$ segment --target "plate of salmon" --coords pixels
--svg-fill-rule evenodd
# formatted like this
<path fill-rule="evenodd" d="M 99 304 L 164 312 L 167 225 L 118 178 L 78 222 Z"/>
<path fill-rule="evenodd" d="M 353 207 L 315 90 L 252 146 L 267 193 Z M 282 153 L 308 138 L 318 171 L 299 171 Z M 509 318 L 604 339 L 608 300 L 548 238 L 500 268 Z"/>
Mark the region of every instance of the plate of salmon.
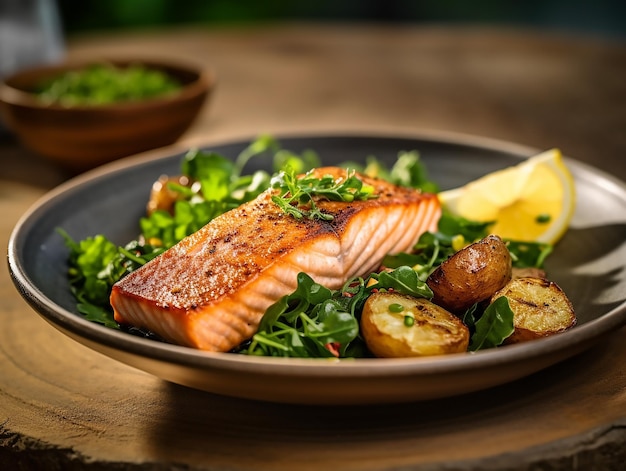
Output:
<path fill-rule="evenodd" d="M 128 261 L 118 266 L 123 271 L 106 294 L 110 319 L 95 318 L 91 296 L 100 286 L 83 283 L 80 293 L 72 282 L 72 249 L 66 234 L 78 241 L 100 235 L 122 248 L 146 228 L 146 209 L 162 176 L 179 175 L 190 150 L 172 147 L 121 160 L 76 177 L 43 196 L 19 221 L 9 241 L 8 260 L 12 279 L 27 303 L 54 327 L 79 342 L 114 359 L 171 382 L 217 394 L 265 401 L 306 404 L 367 404 L 420 401 L 475 392 L 519 379 L 558 363 L 584 351 L 626 323 L 626 185 L 605 173 L 566 157 L 576 185 L 577 203 L 569 228 L 546 259 L 545 270 L 568 295 L 576 315 L 576 325 L 560 334 L 493 348 L 436 355 L 383 358 L 340 348 L 347 330 L 359 339 L 358 323 L 334 328 L 339 332 L 324 339 L 321 358 L 258 354 L 255 339 L 271 318 L 299 303 L 293 295 L 307 287 L 307 299 L 339 291 L 343 298 L 332 305 L 355 310 L 345 299 L 356 296 L 356 279 L 364 284 L 383 283 L 383 277 L 364 278 L 372 272 L 383 273 L 392 288 L 407 285 L 380 268 L 385 257 L 411 250 L 423 234 L 435 232 L 443 211 L 435 192 L 407 188 L 344 167 L 346 161 L 365 167 L 373 155 L 381 166 L 392 166 L 401 152 L 414 151 L 440 190 L 457 188 L 488 173 L 520 163 L 538 151 L 524 146 L 476 137 L 450 135 L 387 136 L 281 136 L 281 146 L 295 156 L 314 151 L 320 164 L 294 181 L 286 173 L 270 177 L 273 190 L 250 195 L 254 177 L 232 194 L 247 200 L 231 198 L 221 205 L 223 212 L 197 227 L 188 224 L 176 243 L 163 248 L 166 232 L 144 237 L 145 247 L 157 247 L 149 254 L 127 249 Z M 206 144 L 199 150 L 213 160 L 216 154 L 237 162 L 250 146 L 250 140 Z M 249 174 L 271 174 L 271 162 L 261 156 L 246 163 Z M 194 186 L 179 180 L 167 187 L 189 194 Z M 218 185 L 206 184 L 205 192 L 216 197 Z M 320 314 L 326 324 L 337 323 L 334 315 Z M 308 345 L 292 346 L 300 340 L 290 340 L 293 351 L 304 351 Z M 319 185 L 321 197 L 310 197 L 313 185 Z M 228 165 L 219 164 L 216 173 L 232 171 Z M 207 181 L 217 181 L 213 172 Z"/>

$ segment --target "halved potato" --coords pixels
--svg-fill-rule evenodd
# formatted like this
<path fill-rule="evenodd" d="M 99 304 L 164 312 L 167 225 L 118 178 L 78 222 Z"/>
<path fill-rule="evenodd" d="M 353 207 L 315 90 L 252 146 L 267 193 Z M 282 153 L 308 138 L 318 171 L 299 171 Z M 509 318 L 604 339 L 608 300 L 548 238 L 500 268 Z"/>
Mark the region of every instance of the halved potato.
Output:
<path fill-rule="evenodd" d="M 469 341 L 469 331 L 459 318 L 426 299 L 412 297 L 390 292 L 379 292 L 371 295 L 365 303 L 361 319 L 361 332 L 370 351 L 377 357 L 414 357 L 466 352 Z"/>
<path fill-rule="evenodd" d="M 434 294 L 432 301 L 437 304 L 454 313 L 462 313 L 476 303 L 489 299 L 495 292 L 502 288 L 511 279 L 512 263 L 510 253 L 504 242 L 497 236 L 491 235 L 460 250 L 445 261 L 428 277 L 427 282 Z"/>
<path fill-rule="evenodd" d="M 576 325 L 576 317 L 572 304 L 560 287 L 555 283 L 544 278 L 532 277 L 523 277 L 511 280 L 504 288 L 500 290 L 492 297 L 492 301 L 502 296 L 506 296 L 509 300 L 509 304 L 514 314 L 514 333 L 504 342 L 508 344 L 522 342 L 552 335 L 562 332 Z"/>

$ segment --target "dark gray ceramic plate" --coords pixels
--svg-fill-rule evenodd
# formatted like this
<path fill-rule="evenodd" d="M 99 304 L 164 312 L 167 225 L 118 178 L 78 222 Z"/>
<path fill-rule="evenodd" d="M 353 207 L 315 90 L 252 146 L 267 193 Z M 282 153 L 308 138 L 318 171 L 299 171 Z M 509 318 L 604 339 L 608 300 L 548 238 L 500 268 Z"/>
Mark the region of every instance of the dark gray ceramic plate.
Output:
<path fill-rule="evenodd" d="M 626 185 L 577 161 L 567 160 L 576 180 L 578 203 L 571 229 L 560 242 L 547 265 L 548 274 L 570 295 L 579 319 L 579 326 L 560 335 L 527 343 L 476 353 L 417 359 L 367 359 L 336 361 L 268 358 L 254 358 L 233 354 L 212 354 L 141 338 L 86 321 L 78 314 L 66 280 L 66 247 L 55 229 L 61 226 L 76 239 L 102 233 L 121 245 L 136 237 L 138 219 L 142 215 L 152 182 L 162 174 L 177 174 L 184 150 L 170 148 L 117 162 L 74 179 L 47 194 L 18 223 L 9 242 L 8 255 L 9 267 L 16 286 L 27 302 L 49 323 L 71 337 L 97 351 L 166 380 L 219 394 L 280 402 L 314 404 L 377 403 L 421 400 L 455 395 L 484 389 L 523 377 L 581 352 L 626 323 Z M 513 164 L 537 150 L 492 140 L 457 136 L 427 136 L 416 137 L 326 136 L 280 139 L 284 147 L 296 151 L 315 149 L 325 163 L 363 159 L 370 154 L 392 162 L 400 150 L 418 149 L 434 180 L 446 189 L 461 185 L 490 171 Z M 247 141 L 209 146 L 213 150 L 233 157 L 246 146 Z"/>

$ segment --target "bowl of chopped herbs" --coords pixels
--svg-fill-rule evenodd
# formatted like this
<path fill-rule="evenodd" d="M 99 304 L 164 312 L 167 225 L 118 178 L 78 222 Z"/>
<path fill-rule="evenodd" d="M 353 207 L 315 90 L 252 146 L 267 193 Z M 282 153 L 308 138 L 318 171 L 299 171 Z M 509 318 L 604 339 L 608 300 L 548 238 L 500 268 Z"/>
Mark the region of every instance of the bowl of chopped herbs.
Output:
<path fill-rule="evenodd" d="M 197 118 L 215 86 L 215 78 L 213 72 L 194 65 L 163 61 L 131 59 L 119 60 L 72 61 L 22 70 L 6 78 L 0 86 L 0 112 L 5 123 L 26 147 L 72 172 L 82 172 L 113 160 L 148 150 L 173 144 L 184 134 Z"/>

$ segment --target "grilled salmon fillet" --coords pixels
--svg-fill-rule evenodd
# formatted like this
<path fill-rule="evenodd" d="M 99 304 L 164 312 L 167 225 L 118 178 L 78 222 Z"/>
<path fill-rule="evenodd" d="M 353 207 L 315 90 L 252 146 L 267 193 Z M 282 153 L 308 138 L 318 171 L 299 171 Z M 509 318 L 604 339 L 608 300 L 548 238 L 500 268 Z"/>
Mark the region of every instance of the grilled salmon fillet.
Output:
<path fill-rule="evenodd" d="M 424 231 L 435 230 L 440 214 L 440 206 L 437 196 L 393 185 L 384 181 L 358 175 L 364 184 L 373 186 L 377 199 L 349 202 L 317 201 L 317 207 L 335 217 L 330 221 L 298 219 L 284 213 L 272 200 L 269 190 L 256 199 L 218 217 L 159 256 L 115 284 L 110 298 L 117 322 L 149 329 L 171 342 L 208 351 L 227 352 L 254 334 L 266 309 L 281 297 L 296 290 L 298 272 L 306 272 L 317 282 L 332 289 L 338 289 L 351 277 L 369 274 L 377 268 L 386 254 L 409 250 Z M 325 167 L 314 170 L 318 177 L 330 174 L 336 179 L 345 177 L 346 171 L 336 167 Z"/>

